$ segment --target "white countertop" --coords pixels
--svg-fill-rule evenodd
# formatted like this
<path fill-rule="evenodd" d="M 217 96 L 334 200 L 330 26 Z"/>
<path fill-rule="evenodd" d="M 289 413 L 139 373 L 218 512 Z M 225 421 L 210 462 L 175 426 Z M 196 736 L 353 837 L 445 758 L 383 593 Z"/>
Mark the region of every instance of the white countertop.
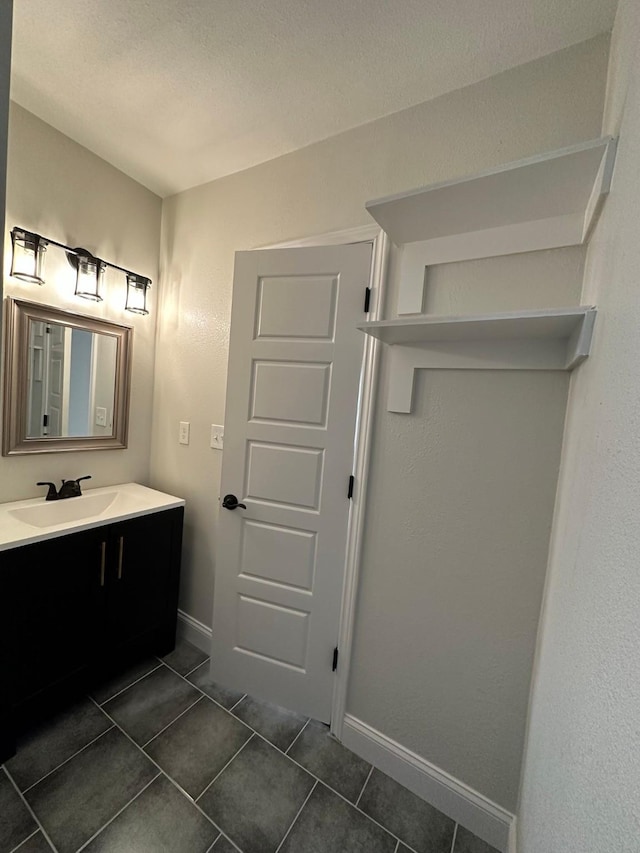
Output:
<path fill-rule="evenodd" d="M 113 486 L 85 490 L 81 496 L 58 501 L 45 502 L 45 496 L 16 502 L 0 504 L 0 551 L 6 550 L 121 521 L 186 505 L 184 500 L 146 487 L 136 483 L 127 483 Z"/>

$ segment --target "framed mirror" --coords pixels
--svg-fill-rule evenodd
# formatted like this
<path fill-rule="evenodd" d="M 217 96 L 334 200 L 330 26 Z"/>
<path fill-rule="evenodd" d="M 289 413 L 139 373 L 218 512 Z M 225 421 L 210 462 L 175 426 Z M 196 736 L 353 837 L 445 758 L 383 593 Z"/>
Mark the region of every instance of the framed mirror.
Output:
<path fill-rule="evenodd" d="M 38 304 L 7 298 L 6 303 L 3 431 L 2 452 L 4 456 L 79 450 L 122 449 L 127 447 L 131 362 L 132 328 Z"/>

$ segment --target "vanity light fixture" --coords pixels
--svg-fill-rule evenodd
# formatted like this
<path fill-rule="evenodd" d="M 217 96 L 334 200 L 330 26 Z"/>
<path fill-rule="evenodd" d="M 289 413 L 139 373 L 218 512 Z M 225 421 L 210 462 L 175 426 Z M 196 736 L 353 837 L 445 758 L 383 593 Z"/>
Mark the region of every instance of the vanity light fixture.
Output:
<path fill-rule="evenodd" d="M 98 302 L 103 301 L 102 288 L 106 264 L 84 249 L 78 248 L 71 252 L 67 252 L 67 258 L 71 266 L 76 269 L 76 278 L 75 295 L 87 299 Z"/>
<path fill-rule="evenodd" d="M 145 315 L 149 313 L 146 303 L 147 296 L 147 292 L 150 287 L 151 283 L 150 279 L 133 273 L 127 273 L 127 296 L 125 308 L 129 312 Z"/>
<path fill-rule="evenodd" d="M 75 296 L 99 302 L 103 300 L 104 273 L 107 267 L 119 271 L 126 276 L 127 292 L 125 310 L 146 316 L 149 312 L 147 305 L 147 293 L 151 285 L 150 279 L 132 271 L 96 257 L 85 248 L 74 248 L 19 227 L 14 227 L 11 232 L 12 244 L 12 259 L 10 275 L 25 281 L 41 285 L 45 283 L 43 272 L 44 259 L 47 246 L 52 245 L 65 251 L 69 262 L 76 272 Z"/>
<path fill-rule="evenodd" d="M 11 232 L 12 246 L 12 262 L 10 275 L 27 282 L 44 285 L 43 270 L 47 241 L 43 238 L 36 234 L 19 228 L 13 228 Z"/>

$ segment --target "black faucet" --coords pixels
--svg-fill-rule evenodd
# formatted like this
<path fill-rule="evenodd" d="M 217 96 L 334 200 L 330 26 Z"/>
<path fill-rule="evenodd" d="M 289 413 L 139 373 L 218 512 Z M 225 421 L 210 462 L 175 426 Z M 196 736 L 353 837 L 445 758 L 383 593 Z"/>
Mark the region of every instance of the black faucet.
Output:
<path fill-rule="evenodd" d="M 38 482 L 37 486 L 48 486 L 48 492 L 46 497 L 46 501 L 61 500 L 82 495 L 80 484 L 81 481 L 92 478 L 88 475 L 74 480 L 63 480 L 59 491 L 57 491 L 54 483 L 50 482 Z"/>
<path fill-rule="evenodd" d="M 48 492 L 46 497 L 46 501 L 52 501 L 58 499 L 58 495 L 56 487 L 54 483 L 50 482 L 39 482 L 35 485 L 40 486 L 48 486 Z"/>

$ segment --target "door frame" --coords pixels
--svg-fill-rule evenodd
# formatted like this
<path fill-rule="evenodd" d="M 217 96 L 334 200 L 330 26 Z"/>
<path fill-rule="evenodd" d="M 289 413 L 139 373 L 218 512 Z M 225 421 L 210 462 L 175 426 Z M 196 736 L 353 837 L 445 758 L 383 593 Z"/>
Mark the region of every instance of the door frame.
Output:
<path fill-rule="evenodd" d="M 355 428 L 353 472 L 355 479 L 353 498 L 350 505 L 345 558 L 345 567 L 341 603 L 338 641 L 339 658 L 334 680 L 330 730 L 338 740 L 342 739 L 353 644 L 355 618 L 365 520 L 367 485 L 381 347 L 380 340 L 365 334 L 365 339 Z M 371 292 L 369 320 L 378 320 L 383 318 L 390 244 L 387 234 L 377 225 L 366 225 L 261 247 L 267 249 L 317 247 L 367 242 L 372 244 L 372 259 L 369 285 Z"/>

